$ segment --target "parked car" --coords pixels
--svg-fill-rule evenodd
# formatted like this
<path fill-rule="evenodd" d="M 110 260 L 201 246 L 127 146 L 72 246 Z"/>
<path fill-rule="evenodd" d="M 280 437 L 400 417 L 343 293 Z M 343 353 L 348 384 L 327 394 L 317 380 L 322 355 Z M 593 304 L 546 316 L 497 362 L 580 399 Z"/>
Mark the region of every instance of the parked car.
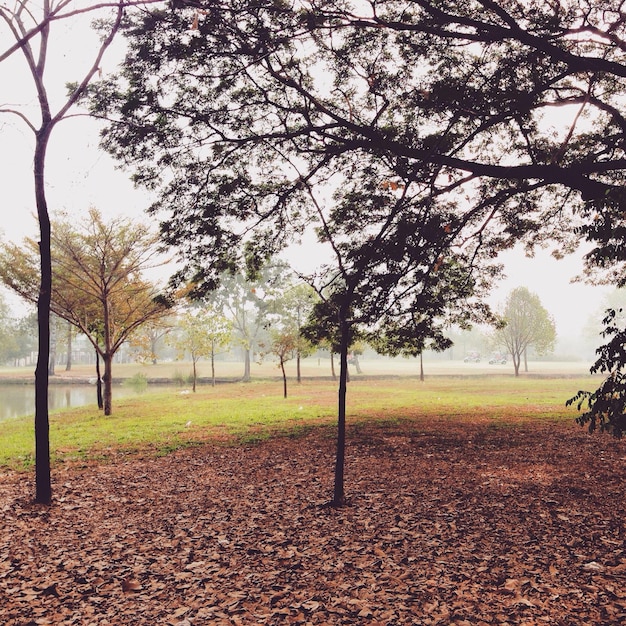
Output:
<path fill-rule="evenodd" d="M 465 364 L 466 363 L 476 363 L 480 362 L 480 353 L 476 352 L 470 352 L 464 359 Z"/>
<path fill-rule="evenodd" d="M 489 362 L 489 364 L 503 364 L 503 365 L 507 363 L 507 356 L 500 353 L 495 353 L 490 357 Z"/>

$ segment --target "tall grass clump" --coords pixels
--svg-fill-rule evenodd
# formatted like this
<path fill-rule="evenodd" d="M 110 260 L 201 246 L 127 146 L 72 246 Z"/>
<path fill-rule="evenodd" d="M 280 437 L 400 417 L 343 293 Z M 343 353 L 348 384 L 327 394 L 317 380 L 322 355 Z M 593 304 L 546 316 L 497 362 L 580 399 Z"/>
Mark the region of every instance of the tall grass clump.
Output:
<path fill-rule="evenodd" d="M 147 376 L 144 373 L 138 372 L 131 377 L 124 380 L 123 385 L 134 390 L 138 392 L 147 390 L 148 382 Z"/>

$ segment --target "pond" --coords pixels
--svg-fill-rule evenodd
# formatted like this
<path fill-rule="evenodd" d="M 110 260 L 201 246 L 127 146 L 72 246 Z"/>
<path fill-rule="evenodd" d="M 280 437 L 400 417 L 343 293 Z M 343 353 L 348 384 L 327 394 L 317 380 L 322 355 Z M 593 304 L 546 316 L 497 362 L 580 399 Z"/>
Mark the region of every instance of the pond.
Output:
<path fill-rule="evenodd" d="M 35 409 L 35 389 L 34 384 L 14 384 L 0 383 L 0 421 L 26 415 L 34 415 Z M 54 384 L 49 386 L 49 409 L 51 410 L 81 406 L 90 404 L 97 405 L 96 386 L 87 384 L 74 384 L 68 385 Z M 116 385 L 113 389 L 113 398 L 114 402 L 124 397 L 140 395 L 175 388 L 174 386 L 152 385 L 135 387 L 124 385 Z"/>

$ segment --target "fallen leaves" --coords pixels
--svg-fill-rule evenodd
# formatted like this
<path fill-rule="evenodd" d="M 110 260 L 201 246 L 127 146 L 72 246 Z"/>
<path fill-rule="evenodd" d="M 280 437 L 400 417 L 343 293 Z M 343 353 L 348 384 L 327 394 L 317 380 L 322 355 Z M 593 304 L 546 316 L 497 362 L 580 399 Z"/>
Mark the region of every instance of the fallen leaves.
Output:
<path fill-rule="evenodd" d="M 135 580 L 127 579 L 123 579 L 121 585 L 123 592 L 128 592 L 139 591 L 143 589 L 143 587 L 141 583 Z"/>
<path fill-rule="evenodd" d="M 509 425 L 437 423 L 401 422 L 383 427 L 359 425 L 350 431 L 345 483 L 352 505 L 338 510 L 324 506 L 330 498 L 334 452 L 333 430 L 321 428 L 299 439 L 281 438 L 250 447 L 207 446 L 166 457 L 83 468 L 55 469 L 55 503 L 50 509 L 29 502 L 30 476 L 6 475 L 0 479 L 0 620 L 5 626 L 111 624 L 227 625 L 300 624 L 534 625 L 615 624 L 626 620 L 626 587 L 624 443 L 586 434 L 572 424 Z"/>

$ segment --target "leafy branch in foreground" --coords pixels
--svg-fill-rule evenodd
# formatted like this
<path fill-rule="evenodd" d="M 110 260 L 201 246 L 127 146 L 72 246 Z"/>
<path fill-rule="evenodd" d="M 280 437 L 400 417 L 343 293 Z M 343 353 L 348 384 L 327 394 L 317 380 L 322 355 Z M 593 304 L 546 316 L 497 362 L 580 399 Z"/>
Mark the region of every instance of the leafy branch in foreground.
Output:
<path fill-rule="evenodd" d="M 589 433 L 598 429 L 602 432 L 608 432 L 620 439 L 626 428 L 626 374 L 624 370 L 626 366 L 626 329 L 621 330 L 617 325 L 618 315 L 622 310 L 608 309 L 606 316 L 603 321 L 605 328 L 601 335 L 605 337 L 613 336 L 608 342 L 597 349 L 598 359 L 590 369 L 592 374 L 605 372 L 609 373 L 598 389 L 592 392 L 580 390 L 575 396 L 566 401 L 567 407 L 576 402 L 579 412 L 586 403 L 588 410 L 580 415 L 575 421 L 582 426 L 588 424 Z"/>

